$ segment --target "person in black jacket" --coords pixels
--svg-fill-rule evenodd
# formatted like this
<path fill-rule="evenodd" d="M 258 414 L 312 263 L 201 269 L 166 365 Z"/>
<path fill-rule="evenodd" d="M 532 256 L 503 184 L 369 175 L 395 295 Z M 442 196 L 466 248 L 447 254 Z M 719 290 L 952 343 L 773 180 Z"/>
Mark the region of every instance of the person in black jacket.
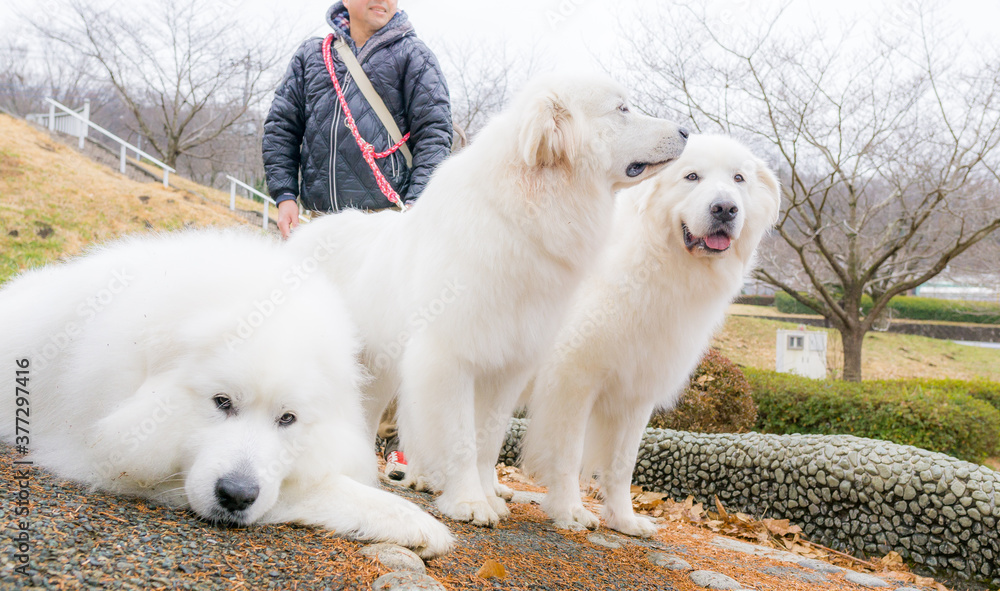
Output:
<path fill-rule="evenodd" d="M 330 214 L 348 207 L 375 211 L 393 206 L 379 188 L 374 175 L 350 131 L 322 55 L 322 37 L 306 40 L 297 50 L 278 89 L 265 122 L 262 149 L 268 190 L 278 204 L 280 231 L 285 238 L 298 223 L 297 197 L 304 209 Z M 398 151 L 376 161 L 380 170 L 403 201 L 410 204 L 419 196 L 436 165 L 450 154 L 453 133 L 448 88 L 436 56 L 416 35 L 405 13 L 397 10 L 397 0 L 346 0 L 334 4 L 326 13 L 334 35 L 343 39 L 355 55 L 403 134 L 410 133 L 407 145 L 412 153 L 413 167 L 408 169 L 403 155 Z M 349 75 L 346 66 L 334 50 L 332 59 L 338 80 L 362 138 L 373 145 L 377 153 L 394 145 L 386 128 Z"/>
<path fill-rule="evenodd" d="M 312 38 L 303 43 L 296 52 L 275 95 L 264 126 L 262 148 L 267 185 L 279 208 L 278 226 L 285 239 L 298 224 L 298 197 L 304 208 L 315 213 L 332 213 L 348 207 L 369 210 L 385 209 L 393 205 L 380 189 L 346 121 L 323 57 L 323 38 Z M 436 57 L 416 35 L 405 13 L 397 10 L 398 0 L 346 0 L 333 4 L 326 14 L 334 36 L 345 40 L 404 135 L 409 132 L 407 145 L 412 155 L 412 170 L 398 150 L 375 163 L 404 203 L 411 204 L 423 190 L 434 168 L 450 154 L 453 134 L 448 87 Z M 346 101 L 363 140 L 372 144 L 376 153 L 394 145 L 388 131 L 350 76 L 343 61 L 332 51 L 332 62 Z M 398 481 L 405 476 L 406 460 L 398 448 L 395 423 L 395 404 L 391 404 L 382 417 L 378 435 L 385 440 L 386 474 Z"/>

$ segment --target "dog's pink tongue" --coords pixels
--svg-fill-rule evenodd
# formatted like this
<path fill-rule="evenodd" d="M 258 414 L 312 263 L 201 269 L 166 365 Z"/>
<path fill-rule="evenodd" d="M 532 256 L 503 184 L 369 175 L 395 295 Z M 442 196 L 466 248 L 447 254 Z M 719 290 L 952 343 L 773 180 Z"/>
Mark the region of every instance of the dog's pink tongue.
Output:
<path fill-rule="evenodd" d="M 708 247 L 715 250 L 725 250 L 731 245 L 731 239 L 727 236 L 723 234 L 713 234 L 705 238 L 705 242 Z"/>

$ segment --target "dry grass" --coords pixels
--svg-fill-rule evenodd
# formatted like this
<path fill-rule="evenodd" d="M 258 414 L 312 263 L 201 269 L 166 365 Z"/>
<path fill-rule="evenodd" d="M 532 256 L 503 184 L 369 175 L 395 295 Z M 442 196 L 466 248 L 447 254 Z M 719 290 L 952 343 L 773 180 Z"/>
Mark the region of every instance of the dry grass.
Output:
<path fill-rule="evenodd" d="M 865 379 L 888 379 L 913 377 L 970 379 L 981 378 L 1000 381 L 1000 349 L 990 349 L 956 344 L 951 341 L 902 334 L 870 332 L 865 338 L 863 349 L 863 375 Z M 713 344 L 726 356 L 739 364 L 764 369 L 775 369 L 775 330 L 796 328 L 795 320 L 783 321 L 779 319 L 788 317 L 771 308 L 734 305 L 723 327 L 716 336 Z M 839 377 L 843 364 L 843 356 L 840 335 L 836 330 L 826 329 L 828 336 L 827 366 L 831 377 Z M 773 316 L 774 320 L 748 317 L 744 314 Z M 825 330 L 810 326 L 808 330 Z"/>
<path fill-rule="evenodd" d="M 42 265 L 64 256 L 76 254 L 89 244 L 108 240 L 128 233 L 178 229 L 187 226 L 227 226 L 246 222 L 244 218 L 228 210 L 229 194 L 196 185 L 176 176 L 171 177 L 173 187 L 165 188 L 159 182 L 144 183 L 133 181 L 99 164 L 24 122 L 5 115 L 0 115 L 0 266 L 0 283 L 24 269 Z M 259 209 L 257 205 L 240 198 L 240 208 Z"/>

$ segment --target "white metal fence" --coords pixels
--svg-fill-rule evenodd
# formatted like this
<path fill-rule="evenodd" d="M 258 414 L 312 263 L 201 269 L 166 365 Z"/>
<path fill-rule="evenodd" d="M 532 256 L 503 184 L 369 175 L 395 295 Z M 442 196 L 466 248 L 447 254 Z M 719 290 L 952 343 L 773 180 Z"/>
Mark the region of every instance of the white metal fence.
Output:
<path fill-rule="evenodd" d="M 124 174 L 126 169 L 126 151 L 134 152 L 137 159 L 145 158 L 159 167 L 163 170 L 163 187 L 169 186 L 169 173 L 176 170 L 98 125 L 90 121 L 90 100 L 85 100 L 83 108 L 78 112 L 71 109 L 50 98 L 45 98 L 49 105 L 49 114 L 28 114 L 26 119 L 46 127 L 51 131 L 57 131 L 79 138 L 79 147 L 82 151 L 91 128 L 116 142 L 120 145 L 120 172 Z"/>
<path fill-rule="evenodd" d="M 56 131 L 79 138 L 79 148 L 83 149 L 85 140 L 88 136 L 89 127 L 85 122 L 89 121 L 90 111 L 90 99 L 85 99 L 83 108 L 78 111 L 73 111 L 67 108 L 67 112 L 56 112 L 56 102 L 52 101 L 47 114 L 27 114 L 26 119 L 48 128 L 51 131 Z M 80 116 L 74 118 L 74 113 Z"/>
<path fill-rule="evenodd" d="M 243 182 L 229 175 L 226 178 L 230 180 L 230 209 L 235 211 L 235 205 L 237 186 L 245 190 L 247 198 L 254 199 L 254 196 L 258 197 L 263 203 L 262 216 L 262 227 L 266 230 L 268 226 L 268 221 L 269 205 L 276 205 L 275 201 L 270 197 L 257 190 Z M 299 213 L 299 220 L 308 222 L 309 218 Z"/>
<path fill-rule="evenodd" d="M 91 127 L 120 145 L 120 172 L 124 174 L 126 167 L 126 151 L 134 152 L 137 159 L 145 158 L 163 169 L 163 186 L 168 187 L 169 173 L 176 170 L 152 156 L 101 127 L 90 121 L 90 100 L 85 100 L 82 110 L 75 111 L 50 98 L 46 98 L 50 108 L 48 113 L 28 114 L 26 119 L 45 127 L 54 132 L 59 132 L 79 138 L 79 148 L 83 149 Z M 268 225 L 270 205 L 276 205 L 273 199 L 236 178 L 226 175 L 230 182 L 230 209 L 234 211 L 237 187 L 243 188 L 248 199 L 262 201 L 262 227 L 266 230 Z M 300 214 L 299 219 L 308 223 L 309 218 Z"/>

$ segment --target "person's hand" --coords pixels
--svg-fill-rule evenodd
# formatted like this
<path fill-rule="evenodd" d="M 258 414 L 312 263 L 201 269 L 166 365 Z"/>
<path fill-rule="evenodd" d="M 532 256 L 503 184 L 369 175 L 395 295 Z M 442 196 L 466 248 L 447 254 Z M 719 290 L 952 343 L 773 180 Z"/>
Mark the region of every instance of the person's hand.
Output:
<path fill-rule="evenodd" d="M 289 199 L 281 202 L 278 206 L 278 220 L 277 225 L 282 235 L 283 239 L 287 239 L 293 229 L 299 225 L 298 212 L 298 207 L 296 201 L 292 199 Z"/>

